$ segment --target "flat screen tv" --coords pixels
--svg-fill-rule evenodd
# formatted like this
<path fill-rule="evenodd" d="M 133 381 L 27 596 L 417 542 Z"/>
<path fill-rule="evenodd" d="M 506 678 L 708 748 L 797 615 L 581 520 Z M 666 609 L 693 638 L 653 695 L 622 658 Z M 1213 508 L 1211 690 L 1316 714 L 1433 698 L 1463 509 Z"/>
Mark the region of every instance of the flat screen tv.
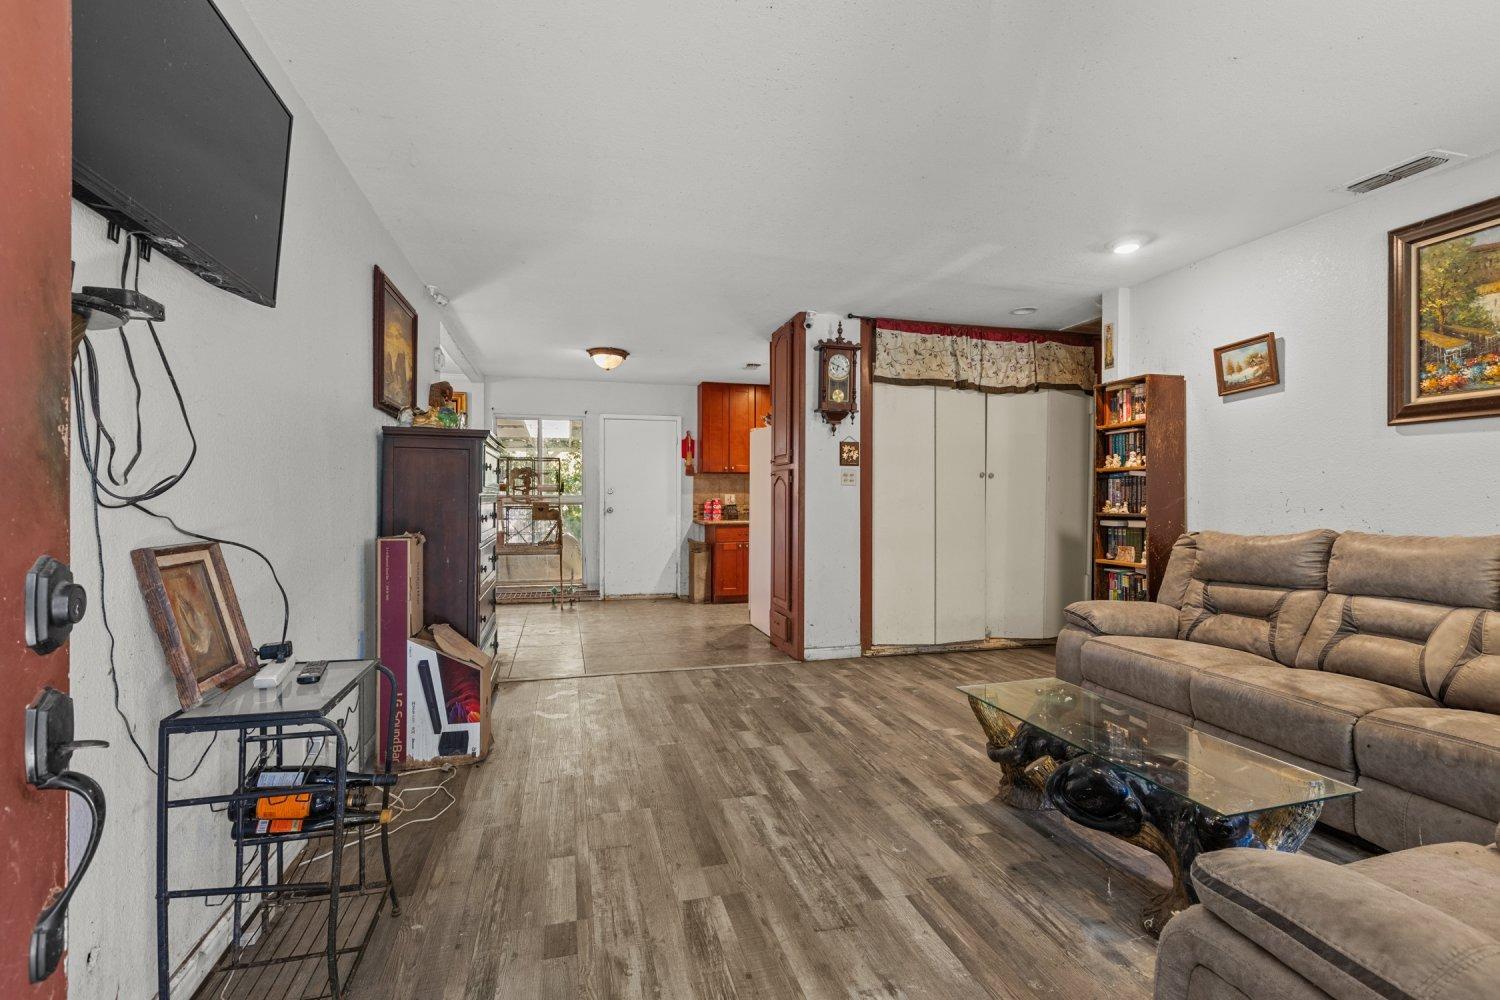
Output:
<path fill-rule="evenodd" d="M 128 231 L 145 232 L 154 247 L 211 283 L 260 304 L 275 305 L 292 115 L 211 0 L 73 0 L 73 195 Z"/>

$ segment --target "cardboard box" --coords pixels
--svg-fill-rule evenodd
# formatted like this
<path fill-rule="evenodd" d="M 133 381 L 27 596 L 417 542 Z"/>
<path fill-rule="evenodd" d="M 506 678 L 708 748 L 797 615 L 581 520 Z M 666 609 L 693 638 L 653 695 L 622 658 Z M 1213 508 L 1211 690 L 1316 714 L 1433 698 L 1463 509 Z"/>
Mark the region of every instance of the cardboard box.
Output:
<path fill-rule="evenodd" d="M 407 641 L 423 628 L 423 561 L 425 538 L 419 534 L 410 533 L 377 539 L 377 597 L 376 656 L 396 677 L 396 710 L 394 743 L 389 745 L 390 723 L 388 698 L 378 697 L 379 711 L 378 760 L 382 765 L 391 754 L 393 766 L 401 766 L 407 744 Z"/>
<path fill-rule="evenodd" d="M 495 678 L 494 661 L 447 624 L 436 624 L 407 641 L 406 689 L 409 694 L 405 745 L 401 766 L 407 769 L 439 762 L 479 761 L 487 756 L 491 745 L 490 708 Z"/>

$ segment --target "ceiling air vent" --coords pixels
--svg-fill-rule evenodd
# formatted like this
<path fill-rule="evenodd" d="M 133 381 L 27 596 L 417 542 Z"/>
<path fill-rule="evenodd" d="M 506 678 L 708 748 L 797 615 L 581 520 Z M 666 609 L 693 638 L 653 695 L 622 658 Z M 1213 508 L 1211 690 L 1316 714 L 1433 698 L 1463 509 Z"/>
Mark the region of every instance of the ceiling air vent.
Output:
<path fill-rule="evenodd" d="M 1441 150 L 1433 150 L 1407 161 L 1347 185 L 1346 190 L 1352 193 L 1363 194 L 1449 162 L 1455 159 L 1461 159 L 1464 155 Z"/>

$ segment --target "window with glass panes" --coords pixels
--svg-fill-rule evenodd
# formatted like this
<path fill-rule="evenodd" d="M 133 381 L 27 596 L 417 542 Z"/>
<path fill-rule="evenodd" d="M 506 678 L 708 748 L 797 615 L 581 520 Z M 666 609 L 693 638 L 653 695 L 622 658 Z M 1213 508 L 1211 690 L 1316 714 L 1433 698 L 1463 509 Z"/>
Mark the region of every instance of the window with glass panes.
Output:
<path fill-rule="evenodd" d="M 582 555 L 584 478 L 583 473 L 583 419 L 579 418 L 505 416 L 496 418 L 495 434 L 500 443 L 503 456 L 517 459 L 556 458 L 560 467 L 562 520 L 565 536 L 571 536 L 566 553 L 575 555 L 576 565 L 567 567 L 567 575 L 579 581 L 583 579 Z M 512 574 L 556 577 L 555 567 L 544 572 L 539 564 L 532 573 L 526 566 L 537 557 L 520 557 Z M 518 578 L 507 582 L 526 582 Z M 550 467 L 552 462 L 537 464 Z"/>

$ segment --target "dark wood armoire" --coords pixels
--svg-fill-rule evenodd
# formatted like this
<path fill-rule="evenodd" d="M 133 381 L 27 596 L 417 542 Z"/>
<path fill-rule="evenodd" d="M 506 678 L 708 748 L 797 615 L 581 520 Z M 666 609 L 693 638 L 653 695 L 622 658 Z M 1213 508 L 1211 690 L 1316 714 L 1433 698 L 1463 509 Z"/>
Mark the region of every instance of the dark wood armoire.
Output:
<path fill-rule="evenodd" d="M 384 536 L 416 531 L 424 536 L 424 624 L 448 623 L 486 653 L 495 654 L 495 608 L 497 505 L 500 448 L 498 442 L 487 430 L 457 430 L 423 427 L 385 427 L 382 432 L 379 531 Z"/>

